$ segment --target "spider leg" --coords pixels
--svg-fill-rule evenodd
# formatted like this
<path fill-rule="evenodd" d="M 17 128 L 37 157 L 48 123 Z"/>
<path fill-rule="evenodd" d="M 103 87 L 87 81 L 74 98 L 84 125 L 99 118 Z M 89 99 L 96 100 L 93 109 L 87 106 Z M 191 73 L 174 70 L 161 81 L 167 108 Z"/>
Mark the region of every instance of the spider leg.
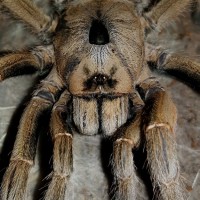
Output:
<path fill-rule="evenodd" d="M 50 44 L 49 46 L 38 46 L 33 49 L 29 51 L 15 52 L 1 52 L 0 55 L 0 81 L 13 76 L 20 75 L 31 72 L 37 70 L 41 71 L 42 72 L 49 70 L 50 70 L 54 62 L 54 53 L 53 48 Z"/>
<path fill-rule="evenodd" d="M 160 0 L 159 2 L 150 9 L 145 10 L 143 14 L 144 17 L 149 24 L 153 29 L 160 29 L 166 26 L 166 24 L 170 22 L 179 16 L 182 12 L 188 8 L 192 1 L 193 0 Z"/>
<path fill-rule="evenodd" d="M 69 178 L 71 174 L 73 165 L 72 150 L 72 135 L 70 129 L 67 124 L 63 119 L 62 113 L 66 113 L 67 105 L 68 101 L 70 100 L 70 96 L 68 92 L 66 90 L 61 96 L 58 102 L 54 105 L 51 118 L 51 130 L 52 138 L 54 142 L 53 157 L 53 171 L 51 175 L 51 181 L 47 191 L 45 197 L 46 200 L 64 200 L 67 194 L 69 194 L 68 188 L 69 184 Z"/>
<path fill-rule="evenodd" d="M 130 123 L 130 124 L 119 129 L 118 132 L 120 136 L 119 137 L 118 135 L 113 144 L 113 151 L 112 160 L 111 165 L 112 163 L 112 169 L 114 177 L 113 190 L 114 199 L 119 200 L 123 199 L 124 200 L 135 200 L 137 195 L 136 193 L 137 189 L 138 180 L 135 169 L 133 159 L 133 149 L 137 148 L 139 146 L 141 137 L 140 139 L 141 128 L 140 130 L 141 122 L 142 104 L 140 104 L 136 112 L 137 113 L 133 120 Z"/>
<path fill-rule="evenodd" d="M 147 161 L 150 174 L 153 184 L 154 189 L 154 193 L 157 199 L 167 200 L 171 199 L 176 200 L 181 200 L 186 199 L 186 195 L 180 173 L 180 169 L 179 164 L 177 157 L 176 146 L 176 137 L 174 131 L 176 123 L 176 109 L 171 99 L 168 95 L 155 79 L 150 78 L 145 81 L 139 86 L 140 92 L 143 96 L 145 103 L 142 126 L 145 138 L 145 145 L 147 153 Z"/>
<path fill-rule="evenodd" d="M 168 53 L 159 48 L 156 48 L 150 45 L 148 45 L 146 49 L 146 54 L 147 60 L 150 65 L 150 66 L 159 71 L 168 73 L 169 74 L 174 76 L 187 83 L 193 88 L 199 92 L 200 92 L 200 64 L 186 57 L 180 55 Z"/>
<path fill-rule="evenodd" d="M 1 0 L 0 2 L 0 6 L 9 11 L 14 17 L 19 19 L 23 21 L 24 23 L 32 28 L 34 32 L 39 33 L 53 33 L 57 25 L 57 19 L 51 19 L 49 16 L 45 15 L 43 11 L 41 10 L 29 0 L 20 0 L 16 1 L 10 0 Z"/>
<path fill-rule="evenodd" d="M 40 88 L 36 90 L 33 97 L 24 112 L 20 121 L 17 137 L 13 149 L 9 166 L 4 175 L 1 187 L 0 198 L 2 200 L 26 200 L 26 188 L 28 176 L 30 169 L 34 162 L 35 152 L 36 154 L 36 148 L 38 136 L 36 133 L 36 128 L 38 119 L 41 113 L 48 109 L 50 109 L 55 101 L 55 97 L 57 96 L 60 91 L 60 85 L 55 83 L 47 79 Z"/>

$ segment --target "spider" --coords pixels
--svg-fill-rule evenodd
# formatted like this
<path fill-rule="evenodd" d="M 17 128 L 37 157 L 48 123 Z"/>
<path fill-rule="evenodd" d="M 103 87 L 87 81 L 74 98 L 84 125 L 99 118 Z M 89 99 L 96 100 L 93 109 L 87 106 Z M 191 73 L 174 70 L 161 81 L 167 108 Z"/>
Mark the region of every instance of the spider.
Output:
<path fill-rule="evenodd" d="M 200 64 L 180 55 L 168 53 L 160 48 L 146 43 L 146 36 L 149 30 L 161 30 L 166 26 L 167 22 L 179 16 L 190 4 L 192 0 L 160 0 L 153 6 L 144 7 L 139 0 L 82 0 L 54 1 L 57 6 L 58 13 L 51 17 L 45 14 L 29 0 L 0 0 L 0 7 L 10 13 L 13 17 L 22 21 L 41 39 L 43 45 L 27 50 L 5 53 L 0 56 L 0 77 L 1 81 L 13 76 L 20 75 L 30 69 L 46 72 L 46 76 L 37 87 L 21 118 L 15 143 L 9 165 L 4 176 L 1 188 L 1 200 L 19 200 L 26 199 L 26 191 L 29 172 L 34 163 L 38 136 L 36 130 L 39 117 L 44 111 L 51 110 L 50 128 L 53 145 L 53 170 L 50 175 L 51 179 L 44 198 L 48 200 L 56 200 L 73 199 L 73 185 L 71 180 L 73 176 L 74 151 L 73 144 L 77 134 L 93 137 L 100 135 L 112 141 L 113 148 L 111 162 L 113 176 L 114 200 L 133 200 L 137 198 L 137 188 L 138 180 L 133 158 L 133 150 L 142 145 L 146 148 L 148 168 L 156 198 L 166 200 L 181 200 L 186 199 L 187 195 L 183 185 L 176 150 L 176 137 L 175 133 L 176 119 L 176 108 L 171 98 L 159 82 L 153 75 L 150 68 L 177 76 L 187 82 L 199 92 L 200 80 Z"/>

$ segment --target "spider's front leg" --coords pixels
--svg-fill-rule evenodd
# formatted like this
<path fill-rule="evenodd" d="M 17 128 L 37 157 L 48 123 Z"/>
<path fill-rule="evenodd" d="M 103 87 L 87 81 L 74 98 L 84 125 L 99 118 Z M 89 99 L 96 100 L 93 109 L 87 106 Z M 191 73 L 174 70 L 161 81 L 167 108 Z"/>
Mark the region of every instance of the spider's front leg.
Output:
<path fill-rule="evenodd" d="M 154 78 L 150 78 L 145 81 L 139 85 L 139 90 L 142 96 L 145 103 L 142 125 L 145 139 L 145 145 L 147 153 L 147 160 L 151 178 L 152 179 L 155 196 L 160 200 L 182 200 L 186 198 L 186 196 L 181 178 L 179 164 L 177 157 L 176 146 L 175 125 L 176 127 L 176 109 L 170 97 L 169 96 Z"/>
<path fill-rule="evenodd" d="M 114 191 L 113 189 L 114 194 L 113 194 L 115 199 L 118 200 L 135 200 L 137 195 L 136 193 L 137 189 L 138 180 L 135 169 L 133 159 L 133 149 L 137 148 L 139 146 L 140 142 L 140 135 L 141 118 L 143 103 L 138 97 L 136 98 L 133 98 L 137 96 L 132 96 L 131 100 L 134 102 L 138 101 L 137 102 L 139 103 L 136 110 L 136 115 L 133 120 L 127 127 L 126 125 L 118 130 L 116 134 L 117 134 L 117 139 L 114 141 L 113 146 L 112 167 L 114 178 Z"/>
<path fill-rule="evenodd" d="M 30 171 L 31 167 L 34 163 L 34 159 L 35 155 L 38 136 L 36 132 L 37 122 L 41 113 L 51 108 L 55 101 L 56 97 L 60 92 L 62 85 L 61 83 L 55 82 L 51 79 L 47 78 L 41 85 L 41 87 L 35 91 L 33 97 L 28 105 L 25 110 L 20 121 L 17 137 L 14 145 L 14 149 L 13 149 L 9 166 L 5 173 L 1 187 L 0 196 L 1 200 L 26 200 L 26 189 L 29 171 Z"/>
<path fill-rule="evenodd" d="M 47 191 L 45 197 L 46 200 L 64 200 L 65 198 L 69 199 L 73 199 L 70 192 L 69 191 L 69 180 L 72 170 L 73 165 L 72 150 L 72 135 L 70 129 L 67 124 L 64 120 L 62 115 L 67 112 L 66 111 L 68 102 L 70 99 L 70 95 L 66 90 L 61 96 L 58 102 L 54 105 L 51 117 L 51 130 L 52 138 L 54 142 L 53 157 L 53 171 L 51 175 L 52 179 Z"/>

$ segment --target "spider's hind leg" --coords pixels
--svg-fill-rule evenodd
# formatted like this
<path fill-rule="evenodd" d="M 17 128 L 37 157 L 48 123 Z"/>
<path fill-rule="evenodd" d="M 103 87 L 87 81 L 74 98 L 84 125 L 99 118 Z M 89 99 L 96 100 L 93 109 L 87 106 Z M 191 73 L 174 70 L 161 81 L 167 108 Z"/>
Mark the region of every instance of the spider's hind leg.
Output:
<path fill-rule="evenodd" d="M 157 70 L 160 72 L 164 72 L 168 73 L 168 74 L 176 77 L 182 81 L 186 83 L 199 93 L 200 91 L 200 63 L 196 62 L 189 58 L 176 54 L 171 54 L 166 52 L 159 48 L 157 48 L 151 45 L 147 45 L 146 48 L 146 58 L 151 68 Z"/>
<path fill-rule="evenodd" d="M 0 3 L 0 9 L 8 11 L 13 17 L 19 19 L 27 25 L 32 28 L 32 31 L 42 36 L 50 36 L 48 35 L 54 32 L 57 25 L 57 19 L 50 19 L 52 18 L 48 16 L 30 0 L 20 0 L 16 1 L 10 0 L 1 0 Z"/>
<path fill-rule="evenodd" d="M 31 72 L 38 71 L 42 72 L 50 70 L 54 62 L 54 52 L 51 44 L 47 46 L 38 46 L 33 49 L 28 51 L 29 50 L 14 52 L 0 52 L 0 81 L 2 81 L 10 77 L 16 76 L 19 75 L 27 74 Z"/>

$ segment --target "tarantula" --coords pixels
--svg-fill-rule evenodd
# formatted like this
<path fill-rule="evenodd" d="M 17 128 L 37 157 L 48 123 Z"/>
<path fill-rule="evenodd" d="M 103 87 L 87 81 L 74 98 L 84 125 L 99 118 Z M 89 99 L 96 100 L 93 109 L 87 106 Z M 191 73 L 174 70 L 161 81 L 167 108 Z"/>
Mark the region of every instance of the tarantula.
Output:
<path fill-rule="evenodd" d="M 65 199 L 72 199 L 72 192 L 71 177 L 73 173 L 73 138 L 76 133 L 93 136 L 99 134 L 112 140 L 113 150 L 111 161 L 113 176 L 114 198 L 118 200 L 136 200 L 137 182 L 136 170 L 134 164 L 132 151 L 142 145 L 146 148 L 148 167 L 155 193 L 158 199 L 171 200 L 180 200 L 186 198 L 186 193 L 182 184 L 176 152 L 175 130 L 176 122 L 176 109 L 169 95 L 152 74 L 149 66 L 160 71 L 167 72 L 185 80 L 198 90 L 200 85 L 200 64 L 180 55 L 170 54 L 159 48 L 150 45 L 145 41 L 147 30 L 161 30 L 168 21 L 172 20 L 190 5 L 191 0 L 160 0 L 153 6 L 143 8 L 140 1 L 134 0 L 81 0 L 55 1 L 58 6 L 58 13 L 51 17 L 45 14 L 29 0 L 0 0 L 1 9 L 8 11 L 13 17 L 22 21 L 40 38 L 43 44 L 28 50 L 4 53 L 0 58 L 0 77 L 2 81 L 7 78 L 25 73 L 30 69 L 48 72 L 35 91 L 21 118 L 16 139 L 9 166 L 4 176 L 1 188 L 1 200 L 19 200 L 26 199 L 26 190 L 29 171 L 34 162 L 36 152 L 37 138 L 36 128 L 39 116 L 46 110 L 51 110 L 50 127 L 53 144 L 53 171 L 51 175 L 51 180 L 44 198 L 48 200 Z"/>

